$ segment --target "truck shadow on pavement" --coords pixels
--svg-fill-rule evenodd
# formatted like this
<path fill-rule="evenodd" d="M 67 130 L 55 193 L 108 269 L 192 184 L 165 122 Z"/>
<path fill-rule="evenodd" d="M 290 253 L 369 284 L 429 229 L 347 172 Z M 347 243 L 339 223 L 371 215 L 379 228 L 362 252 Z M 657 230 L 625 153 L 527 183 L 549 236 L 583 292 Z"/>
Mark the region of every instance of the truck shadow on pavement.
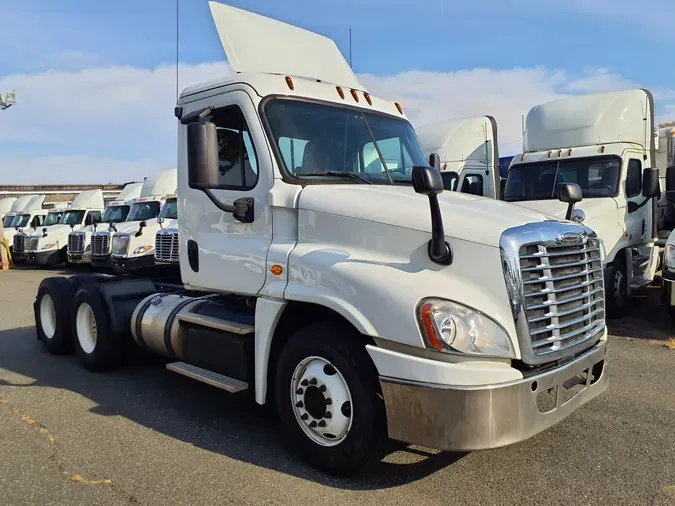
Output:
<path fill-rule="evenodd" d="M 317 471 L 297 459 L 285 445 L 274 412 L 271 408 L 258 406 L 245 393 L 233 395 L 167 371 L 162 360 L 145 359 L 111 372 L 93 373 L 85 370 L 74 356 L 53 356 L 47 353 L 37 340 L 34 326 L 0 332 L 0 368 L 33 379 L 32 384 L 16 384 L 0 379 L 0 387 L 13 389 L 46 387 L 62 389 L 83 396 L 98 404 L 89 411 L 102 416 L 120 416 L 165 435 L 226 457 L 284 473 L 332 487 L 351 490 L 374 490 L 395 487 L 422 479 L 454 463 L 466 454 L 459 453 L 437 452 L 417 447 L 409 447 L 401 443 L 392 443 L 385 459 L 362 475 L 347 479 L 336 478 Z"/>
<path fill-rule="evenodd" d="M 609 333 L 614 336 L 650 340 L 665 341 L 674 337 L 673 324 L 670 319 L 667 309 L 661 302 L 660 276 L 657 276 L 653 283 L 639 293 L 629 298 L 624 312 L 620 319 L 608 319 L 607 324 Z"/>

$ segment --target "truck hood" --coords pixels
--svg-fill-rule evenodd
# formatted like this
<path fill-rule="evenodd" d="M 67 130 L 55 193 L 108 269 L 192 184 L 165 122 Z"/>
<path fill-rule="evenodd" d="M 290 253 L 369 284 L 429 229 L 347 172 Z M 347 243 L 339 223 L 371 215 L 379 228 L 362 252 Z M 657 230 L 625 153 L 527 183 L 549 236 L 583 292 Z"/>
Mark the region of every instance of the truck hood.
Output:
<path fill-rule="evenodd" d="M 599 218 L 603 216 L 616 214 L 619 207 L 617 202 L 614 198 L 609 197 L 605 198 L 596 198 L 583 200 L 575 205 L 575 209 L 579 209 L 583 211 L 585 215 L 584 225 L 588 226 L 599 234 L 599 231 L 594 229 L 599 225 Z M 513 202 L 513 204 L 532 210 L 550 214 L 564 220 L 568 205 L 558 200 L 549 199 L 547 200 L 538 200 Z"/>
<path fill-rule="evenodd" d="M 299 209 L 331 214 L 356 219 L 427 232 L 431 233 L 431 217 L 428 197 L 415 193 L 412 186 L 355 185 L 308 185 L 302 191 L 299 198 Z M 504 230 L 527 223 L 548 220 L 561 221 L 554 217 L 520 206 L 489 198 L 454 192 L 442 192 L 438 197 L 442 213 L 445 233 L 447 237 L 498 247 L 501 235 Z"/>
<path fill-rule="evenodd" d="M 61 224 L 57 224 L 46 227 L 38 227 L 34 233 L 31 227 L 29 235 L 42 235 L 43 228 L 46 228 L 48 235 L 62 235 L 67 236 L 71 232 L 80 230 L 82 226 L 76 225 L 72 230 L 70 225 Z"/>
<path fill-rule="evenodd" d="M 140 228 L 140 221 L 134 221 L 130 222 L 125 222 L 115 225 L 117 229 L 117 233 L 122 234 L 133 234 L 137 233 Z M 160 227 L 156 218 L 155 219 L 145 220 L 146 224 L 143 233 L 153 233 Z"/>

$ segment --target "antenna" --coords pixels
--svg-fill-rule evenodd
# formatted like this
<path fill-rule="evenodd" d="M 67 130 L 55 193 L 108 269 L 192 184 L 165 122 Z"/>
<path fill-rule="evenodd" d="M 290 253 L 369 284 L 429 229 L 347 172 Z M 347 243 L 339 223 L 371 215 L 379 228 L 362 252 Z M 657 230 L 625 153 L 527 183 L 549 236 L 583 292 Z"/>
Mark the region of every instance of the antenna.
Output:
<path fill-rule="evenodd" d="M 352 30 L 350 26 L 349 31 L 349 63 L 350 69 L 352 66 Z"/>
<path fill-rule="evenodd" d="M 178 102 L 179 94 L 179 0 L 176 0 L 176 102 Z"/>

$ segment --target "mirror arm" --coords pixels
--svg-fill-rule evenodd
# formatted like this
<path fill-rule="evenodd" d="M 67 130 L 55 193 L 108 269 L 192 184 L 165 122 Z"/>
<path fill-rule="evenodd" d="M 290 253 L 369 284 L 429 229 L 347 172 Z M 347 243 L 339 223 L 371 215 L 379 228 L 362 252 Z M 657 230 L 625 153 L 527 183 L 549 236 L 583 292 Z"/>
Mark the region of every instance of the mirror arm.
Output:
<path fill-rule="evenodd" d="M 433 194 L 428 195 L 429 200 L 432 225 L 432 238 L 428 244 L 428 254 L 430 259 L 434 262 L 441 265 L 451 265 L 453 260 L 452 248 L 446 240 L 445 242 L 443 222 L 437 195 Z"/>
<path fill-rule="evenodd" d="M 574 202 L 570 202 L 569 204 L 568 202 L 568 206 L 565 218 L 567 220 L 571 220 L 575 206 L 575 204 Z"/>
<path fill-rule="evenodd" d="M 233 214 L 235 219 L 244 223 L 253 223 L 254 203 L 253 198 L 247 197 L 238 199 L 234 201 L 233 205 L 225 204 L 217 198 L 211 190 L 207 188 L 202 190 L 216 207 L 222 211 L 228 213 Z"/>
<path fill-rule="evenodd" d="M 653 197 L 649 197 L 651 198 L 646 198 L 642 203 L 638 204 L 637 203 L 637 207 L 635 207 L 633 212 L 638 210 L 646 205 Z"/>

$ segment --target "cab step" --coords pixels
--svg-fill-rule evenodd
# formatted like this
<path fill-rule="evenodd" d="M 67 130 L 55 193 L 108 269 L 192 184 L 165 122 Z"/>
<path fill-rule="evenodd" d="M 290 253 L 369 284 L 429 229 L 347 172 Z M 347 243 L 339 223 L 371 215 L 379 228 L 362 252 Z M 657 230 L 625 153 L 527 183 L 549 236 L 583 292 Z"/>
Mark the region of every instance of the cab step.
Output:
<path fill-rule="evenodd" d="M 181 322 L 189 323 L 239 335 L 246 335 L 254 332 L 254 326 L 250 324 L 226 320 L 212 316 L 205 315 L 189 312 L 191 313 L 179 314 L 177 318 Z"/>
<path fill-rule="evenodd" d="M 171 371 L 221 389 L 231 393 L 237 393 L 248 389 L 248 383 L 199 367 L 183 362 L 174 362 L 166 365 L 166 368 Z"/>

